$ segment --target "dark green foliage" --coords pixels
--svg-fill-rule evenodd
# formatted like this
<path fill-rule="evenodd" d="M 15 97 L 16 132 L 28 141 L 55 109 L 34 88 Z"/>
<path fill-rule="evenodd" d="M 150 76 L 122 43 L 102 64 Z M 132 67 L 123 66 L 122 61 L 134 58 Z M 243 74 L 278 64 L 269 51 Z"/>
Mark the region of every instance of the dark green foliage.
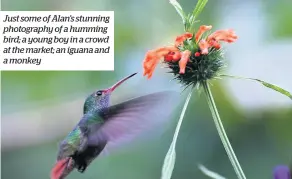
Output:
<path fill-rule="evenodd" d="M 190 58 L 190 62 L 188 62 L 186 67 L 185 74 L 179 74 L 179 61 L 175 62 L 165 62 L 171 70 L 170 73 L 173 73 L 176 79 L 182 84 L 186 86 L 199 84 L 204 81 L 209 80 L 217 76 L 218 76 L 218 72 L 221 70 L 224 65 L 222 53 L 222 52 L 223 51 L 212 48 L 208 54 L 206 55 L 202 55 L 198 57 L 195 56 L 195 52 L 194 54 L 193 52 Z"/>

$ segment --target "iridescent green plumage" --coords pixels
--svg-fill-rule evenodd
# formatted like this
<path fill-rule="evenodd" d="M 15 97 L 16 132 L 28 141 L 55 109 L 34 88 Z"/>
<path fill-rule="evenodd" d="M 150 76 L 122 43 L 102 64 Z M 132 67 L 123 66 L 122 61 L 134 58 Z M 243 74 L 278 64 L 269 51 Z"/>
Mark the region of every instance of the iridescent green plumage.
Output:
<path fill-rule="evenodd" d="M 64 145 L 68 145 L 72 146 L 70 148 L 74 150 L 74 151 L 66 151 L 68 152 L 62 155 L 67 155 L 67 153 L 70 153 L 71 154 L 75 152 L 76 151 L 75 150 L 79 149 L 85 137 L 86 137 L 91 134 L 90 133 L 94 132 L 93 129 L 95 130 L 96 126 L 97 125 L 101 124 L 105 121 L 99 115 L 102 111 L 103 110 L 96 107 L 91 107 L 89 111 L 85 114 L 84 115 L 79 122 L 74 128 L 67 136 L 61 144 L 61 147 L 64 147 Z"/>
<path fill-rule="evenodd" d="M 80 143 L 81 131 L 79 127 L 77 127 L 72 131 L 71 131 L 67 137 L 65 138 L 65 142 L 66 140 L 68 144 L 72 145 L 76 145 L 76 146 Z"/>

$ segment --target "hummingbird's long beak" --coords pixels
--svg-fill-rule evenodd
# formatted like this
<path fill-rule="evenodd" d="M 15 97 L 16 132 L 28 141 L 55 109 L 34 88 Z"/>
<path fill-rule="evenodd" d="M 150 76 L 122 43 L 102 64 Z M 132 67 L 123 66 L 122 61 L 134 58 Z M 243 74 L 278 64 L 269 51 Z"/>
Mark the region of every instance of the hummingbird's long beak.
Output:
<path fill-rule="evenodd" d="M 135 74 L 132 74 L 119 81 L 107 90 L 108 92 L 112 92 L 119 86 L 124 82 L 130 78 L 136 75 L 138 73 L 133 73 Z"/>

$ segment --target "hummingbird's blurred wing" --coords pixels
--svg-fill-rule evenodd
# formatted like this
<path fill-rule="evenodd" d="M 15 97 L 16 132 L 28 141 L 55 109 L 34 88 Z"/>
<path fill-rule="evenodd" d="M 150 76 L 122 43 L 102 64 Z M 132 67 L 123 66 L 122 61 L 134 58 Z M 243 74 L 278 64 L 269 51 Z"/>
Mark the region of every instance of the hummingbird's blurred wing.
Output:
<path fill-rule="evenodd" d="M 144 132 L 166 121 L 170 116 L 174 109 L 179 103 L 179 93 L 171 91 L 164 91 L 151 94 L 132 99 L 116 105 L 109 107 L 108 112 L 102 116 L 104 118 L 105 122 L 97 131 L 90 136 L 88 141 L 88 145 L 98 145 L 98 141 L 106 140 L 110 146 L 110 144 L 116 144 L 124 141 L 128 141 L 142 132 Z M 162 130 L 160 127 L 156 130 Z"/>

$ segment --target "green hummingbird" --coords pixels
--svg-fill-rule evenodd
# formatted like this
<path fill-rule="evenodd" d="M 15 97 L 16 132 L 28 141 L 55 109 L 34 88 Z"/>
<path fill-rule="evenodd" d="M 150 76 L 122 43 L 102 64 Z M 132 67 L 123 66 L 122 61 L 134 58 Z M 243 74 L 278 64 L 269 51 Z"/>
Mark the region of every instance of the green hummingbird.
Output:
<path fill-rule="evenodd" d="M 60 142 L 59 149 L 57 157 L 57 161 L 51 172 L 51 179 L 63 179 L 75 169 L 82 173 L 83 173 L 91 162 L 98 156 L 112 146 L 131 139 L 141 132 L 146 130 L 167 119 L 175 105 L 174 100 L 178 98 L 178 93 L 169 91 L 158 92 L 139 97 L 114 105 L 110 106 L 110 96 L 113 91 L 126 80 L 137 74 L 137 72 L 119 81 L 110 88 L 95 91 L 86 98 L 83 108 L 83 115 L 78 123 L 62 142 Z M 160 110 L 162 106 L 165 110 Z"/>

